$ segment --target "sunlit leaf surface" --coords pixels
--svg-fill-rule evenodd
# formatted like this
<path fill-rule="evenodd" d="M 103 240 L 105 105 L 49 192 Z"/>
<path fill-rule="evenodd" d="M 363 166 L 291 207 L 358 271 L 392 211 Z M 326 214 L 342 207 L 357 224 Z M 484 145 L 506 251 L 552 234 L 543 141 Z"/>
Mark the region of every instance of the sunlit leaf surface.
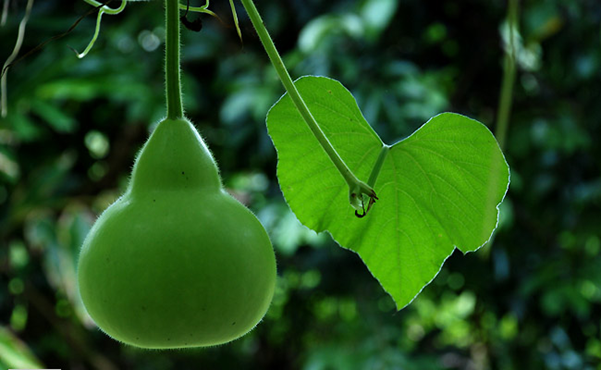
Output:
<path fill-rule="evenodd" d="M 497 225 L 498 207 L 505 195 L 509 181 L 509 168 L 493 135 L 483 124 L 461 115 L 446 112 L 434 117 L 407 138 L 391 146 L 374 187 L 379 199 L 365 218 L 357 218 L 348 201 L 348 187 L 299 114 L 288 96 L 284 96 L 269 112 L 267 121 L 269 133 L 278 151 L 278 176 L 283 195 L 301 223 L 318 232 L 328 231 L 341 246 L 357 252 L 384 289 L 393 297 L 399 309 L 407 305 L 436 276 L 447 257 L 457 248 L 464 252 L 474 251 L 486 243 Z M 296 82 L 297 87 L 323 131 L 348 166 L 361 179 L 366 182 L 384 144 L 363 117 L 352 95 L 338 81 L 320 77 L 303 77 Z"/>

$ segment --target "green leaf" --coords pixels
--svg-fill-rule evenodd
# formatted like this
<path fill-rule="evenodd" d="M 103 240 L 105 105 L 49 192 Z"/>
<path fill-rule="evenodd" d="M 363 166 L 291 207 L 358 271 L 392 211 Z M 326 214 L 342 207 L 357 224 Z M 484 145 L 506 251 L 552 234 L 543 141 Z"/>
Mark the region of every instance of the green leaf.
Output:
<path fill-rule="evenodd" d="M 6 328 L 4 326 L 0 326 L 0 366 L 5 366 L 6 368 L 33 369 L 39 369 L 44 367 L 38 359 L 34 355 L 29 347 Z"/>
<path fill-rule="evenodd" d="M 53 129 L 60 133 L 70 133 L 74 131 L 77 125 L 77 121 L 59 109 L 54 105 L 42 100 L 32 100 L 32 110 L 45 120 Z"/>
<path fill-rule="evenodd" d="M 490 239 L 498 220 L 498 207 L 505 195 L 509 185 L 509 168 L 493 135 L 483 124 L 461 115 L 446 113 L 435 116 L 409 137 L 389 147 L 384 144 L 363 117 L 353 96 L 337 81 L 321 77 L 303 77 L 294 83 L 325 134 L 346 164 L 359 179 L 366 182 L 381 151 L 389 150 L 373 189 L 380 198 L 365 218 L 357 218 L 348 200 L 348 186 L 318 143 L 286 93 L 272 108 L 267 117 L 268 130 L 278 153 L 278 178 L 284 197 L 302 224 L 318 232 L 327 230 L 340 245 L 358 253 L 373 275 L 393 298 L 399 310 L 410 303 L 437 274 L 448 256 L 457 248 L 464 252 L 475 251 Z"/>

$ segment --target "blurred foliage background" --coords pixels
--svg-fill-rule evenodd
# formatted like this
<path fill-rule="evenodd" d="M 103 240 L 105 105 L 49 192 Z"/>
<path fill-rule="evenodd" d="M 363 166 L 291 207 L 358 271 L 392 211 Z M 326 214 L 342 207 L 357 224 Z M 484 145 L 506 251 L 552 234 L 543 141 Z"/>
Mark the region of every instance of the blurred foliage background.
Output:
<path fill-rule="evenodd" d="M 134 2 L 119 16 L 105 16 L 99 41 L 87 57 L 79 61 L 69 47 L 83 50 L 93 34 L 95 16 L 89 16 L 71 33 L 15 65 L 8 74 L 8 116 L 0 120 L 0 368 L 139 369 L 601 369 L 601 150 L 596 139 L 601 138 L 601 3 L 597 0 L 529 0 L 521 2 L 517 81 L 505 153 L 512 170 L 512 185 L 503 206 L 500 226 L 491 244 L 465 256 L 454 252 L 438 276 L 411 305 L 399 312 L 355 254 L 337 247 L 328 235 L 316 235 L 299 224 L 284 202 L 275 177 L 276 155 L 264 126 L 265 113 L 284 92 L 240 4 L 244 43 L 237 38 L 227 1 L 210 2 L 227 25 L 205 16 L 202 33 L 183 31 L 183 74 L 186 110 L 219 161 L 225 185 L 258 215 L 272 238 L 278 259 L 278 284 L 272 306 L 262 323 L 252 333 L 230 344 L 208 349 L 168 351 L 146 351 L 120 345 L 99 331 L 86 314 L 76 293 L 75 269 L 78 250 L 94 219 L 124 190 L 135 154 L 164 112 L 162 67 L 164 34 L 162 1 Z M 408 135 L 432 116 L 443 111 L 460 112 L 482 121 L 494 131 L 502 73 L 506 1 L 335 0 L 257 0 L 257 4 L 293 76 L 326 75 L 341 80 L 354 94 L 367 119 L 388 144 Z M 35 1 L 21 54 L 67 29 L 90 8 L 82 1 Z M 7 23 L 0 28 L 0 60 L 5 60 L 13 49 L 26 1 L 9 1 Z"/>

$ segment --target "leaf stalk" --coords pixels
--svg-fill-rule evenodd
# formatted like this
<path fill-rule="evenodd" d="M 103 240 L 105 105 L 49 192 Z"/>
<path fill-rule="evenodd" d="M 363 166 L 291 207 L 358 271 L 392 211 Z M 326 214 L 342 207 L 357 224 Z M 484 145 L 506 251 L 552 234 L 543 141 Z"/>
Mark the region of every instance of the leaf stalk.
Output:
<path fill-rule="evenodd" d="M 356 202 L 354 200 L 362 198 L 363 194 L 367 195 L 373 203 L 377 197 L 375 192 L 372 187 L 357 178 L 354 174 L 348 167 L 323 132 L 298 91 L 275 46 L 271 37 L 268 32 L 258 11 L 252 0 L 241 0 L 244 7 L 247 12 L 263 46 L 285 89 L 289 95 L 300 114 L 321 146 L 347 183 L 349 187 L 349 200 L 352 206 L 357 209 Z"/>

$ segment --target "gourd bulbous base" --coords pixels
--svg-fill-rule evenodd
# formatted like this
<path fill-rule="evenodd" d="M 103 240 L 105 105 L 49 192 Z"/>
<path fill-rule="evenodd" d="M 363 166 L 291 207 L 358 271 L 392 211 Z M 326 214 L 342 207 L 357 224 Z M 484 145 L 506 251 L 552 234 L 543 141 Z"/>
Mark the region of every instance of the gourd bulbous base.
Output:
<path fill-rule="evenodd" d="M 192 134 L 185 125 L 161 126 L 173 122 L 163 121 L 138 156 L 129 190 L 102 214 L 83 243 L 78 268 L 78 283 L 84 305 L 98 326 L 110 336 L 124 343 L 145 348 L 173 348 L 217 345 L 236 339 L 251 330 L 263 317 L 272 299 L 276 275 L 275 257 L 268 236 L 260 223 L 252 213 L 222 189 L 216 170 L 205 163 L 214 163 L 206 147 L 189 142 L 189 150 L 175 150 L 176 161 L 169 161 L 173 147 L 184 148 L 174 138 L 196 134 L 196 141 L 200 139 L 191 125 Z M 208 167 L 210 175 L 215 174 L 218 185 L 204 174 Z M 204 163 L 200 168 L 188 161 L 199 161 L 199 155 Z M 164 145 L 163 135 L 171 138 L 172 145 Z M 152 161 L 158 161 L 154 174 Z M 175 176 L 171 182 L 164 176 Z"/>

